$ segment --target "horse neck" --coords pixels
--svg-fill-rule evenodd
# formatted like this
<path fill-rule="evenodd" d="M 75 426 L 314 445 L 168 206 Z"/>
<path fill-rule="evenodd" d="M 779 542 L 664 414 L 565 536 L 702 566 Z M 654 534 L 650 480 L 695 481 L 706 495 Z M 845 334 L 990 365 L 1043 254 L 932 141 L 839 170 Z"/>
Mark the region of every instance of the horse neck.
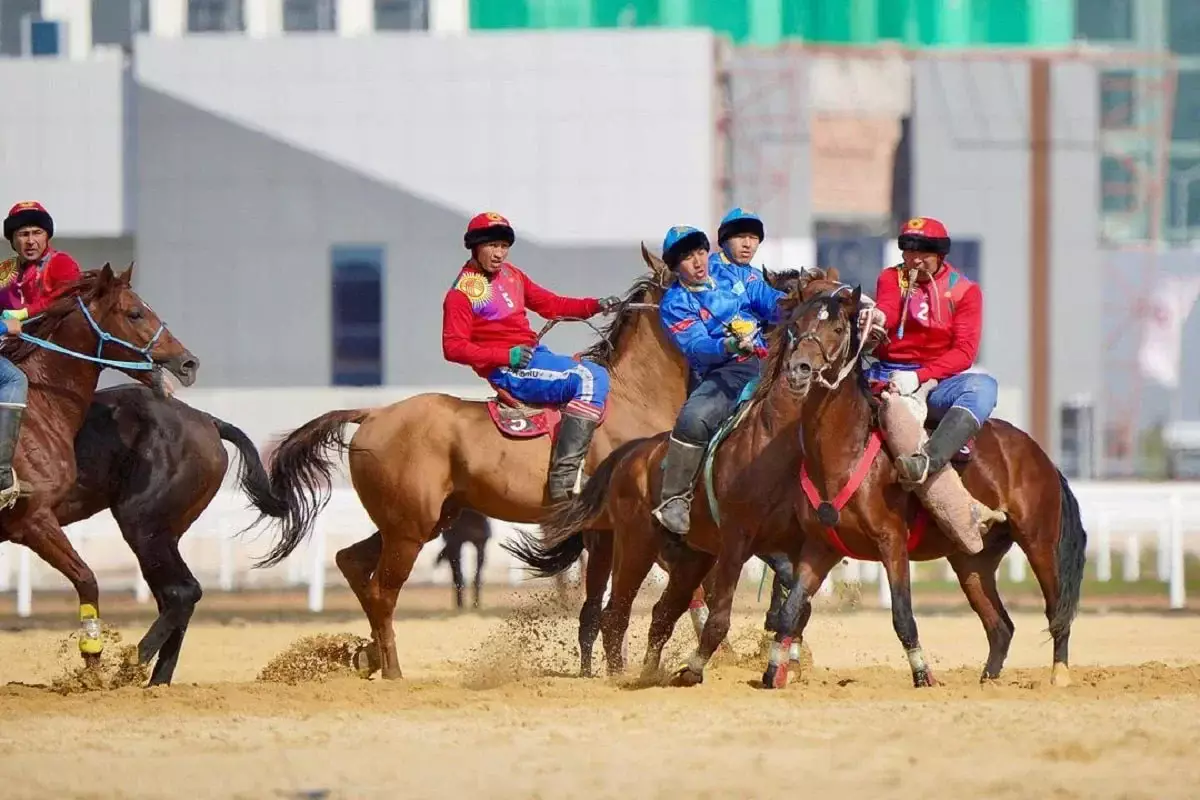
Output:
<path fill-rule="evenodd" d="M 870 402 L 858 383 L 859 375 L 855 369 L 834 389 L 816 386 L 811 388 L 803 405 L 803 419 L 800 438 L 806 466 L 817 481 L 827 476 L 844 476 L 850 473 L 864 452 L 871 421 Z"/>
<path fill-rule="evenodd" d="M 93 400 L 102 367 L 98 364 L 38 347 L 21 364 L 32 387 L 37 387 L 38 391 L 29 393 L 29 405 L 38 409 L 38 416 L 47 424 L 62 430 L 77 431 L 82 428 L 86 413 Z M 91 355 L 96 350 L 97 342 L 96 337 L 84 320 L 76 314 L 61 323 L 53 338 L 58 345 L 66 349 Z"/>
<path fill-rule="evenodd" d="M 611 381 L 610 419 L 623 411 L 628 411 L 639 425 L 655 432 L 672 427 L 675 416 L 686 397 L 688 369 L 685 359 L 663 331 L 654 310 L 628 311 L 638 316 L 626 325 L 614 343 L 614 354 L 609 368 Z"/>

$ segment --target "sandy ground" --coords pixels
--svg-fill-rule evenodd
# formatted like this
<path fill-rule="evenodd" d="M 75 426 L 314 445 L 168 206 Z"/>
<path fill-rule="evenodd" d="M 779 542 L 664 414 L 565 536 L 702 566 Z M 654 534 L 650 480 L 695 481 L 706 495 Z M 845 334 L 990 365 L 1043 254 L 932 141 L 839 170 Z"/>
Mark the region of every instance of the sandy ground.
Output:
<path fill-rule="evenodd" d="M 0 632 L 0 794 L 3 798 L 240 797 L 717 798 L 775 796 L 1051 798 L 1179 798 L 1200 796 L 1200 617 L 1148 614 L 1087 614 L 1077 621 L 1073 641 L 1074 687 L 1049 688 L 1050 649 L 1039 614 L 1014 613 L 1018 634 L 1001 684 L 980 688 L 977 677 L 986 642 L 973 615 L 931 615 L 919 619 L 923 642 L 943 686 L 915 691 L 888 615 L 875 611 L 815 614 L 808 636 L 817 666 L 781 693 L 754 688 L 762 667 L 755 655 L 762 610 L 752 607 L 738 614 L 731 639 L 736 652 L 711 668 L 703 685 L 691 689 L 633 688 L 624 680 L 575 678 L 574 620 L 555 613 L 545 595 L 523 597 L 508 614 L 402 618 L 396 624 L 405 681 L 365 681 L 342 673 L 310 647 L 285 654 L 298 639 L 319 634 L 367 634 L 364 622 L 348 621 L 193 623 L 174 687 L 146 690 L 134 687 L 64 694 L 77 658 L 63 628 Z M 685 619 L 672 644 L 672 667 L 688 652 L 693 636 Z M 648 621 L 642 612 L 631 627 L 631 656 L 638 660 Z M 143 624 L 120 628 L 125 642 L 137 641 Z M 115 662 L 121 647 L 114 643 L 105 653 Z"/>

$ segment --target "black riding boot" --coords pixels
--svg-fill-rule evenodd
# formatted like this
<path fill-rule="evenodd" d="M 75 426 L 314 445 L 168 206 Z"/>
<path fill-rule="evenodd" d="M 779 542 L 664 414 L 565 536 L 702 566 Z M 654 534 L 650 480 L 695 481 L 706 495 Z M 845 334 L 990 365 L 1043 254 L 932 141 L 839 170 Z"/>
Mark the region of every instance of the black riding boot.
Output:
<path fill-rule="evenodd" d="M 980 429 L 980 425 L 971 412 L 959 407 L 951 407 L 942 418 L 934 432 L 918 453 L 899 457 L 894 463 L 902 483 L 916 486 L 942 469 L 950 460 Z"/>
<path fill-rule="evenodd" d="M 693 486 L 704 456 L 705 446 L 692 444 L 678 440 L 672 436 L 669 440 L 668 449 L 662 465 L 663 474 L 659 496 L 659 504 L 652 512 L 653 516 L 670 532 L 680 537 L 686 536 L 690 529 L 690 515 Z"/>
<path fill-rule="evenodd" d="M 575 487 L 576 481 L 598 425 L 597 420 L 575 416 L 563 413 L 559 434 L 552 450 L 547 483 L 549 500 L 553 505 L 569 499 Z"/>
<path fill-rule="evenodd" d="M 13 468 L 13 460 L 18 441 L 22 417 L 25 405 L 0 404 L 0 506 L 8 506 L 15 498 L 14 487 L 18 486 Z"/>

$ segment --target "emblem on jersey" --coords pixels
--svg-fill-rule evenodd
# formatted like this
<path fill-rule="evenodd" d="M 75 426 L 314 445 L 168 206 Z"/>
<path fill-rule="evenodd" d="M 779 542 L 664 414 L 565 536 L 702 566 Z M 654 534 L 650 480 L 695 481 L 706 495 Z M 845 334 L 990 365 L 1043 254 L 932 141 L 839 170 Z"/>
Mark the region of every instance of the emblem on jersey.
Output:
<path fill-rule="evenodd" d="M 474 308 L 478 308 L 486 304 L 491 296 L 491 285 L 487 279 L 480 275 L 472 273 L 466 273 L 460 277 L 455 288 L 464 293 Z"/>
<path fill-rule="evenodd" d="M 488 212 L 484 215 L 489 221 L 494 222 L 506 222 L 505 218 L 501 215 L 497 213 L 493 212 Z"/>
<path fill-rule="evenodd" d="M 912 218 L 906 223 L 906 228 L 916 230 L 922 229 L 925 224 L 925 218 Z"/>
<path fill-rule="evenodd" d="M 11 258 L 0 263 L 0 287 L 7 286 L 14 281 L 17 276 L 18 270 L 17 258 Z"/>
<path fill-rule="evenodd" d="M 687 233 L 689 229 L 688 226 L 676 226 L 671 230 L 676 234 L 681 235 Z"/>

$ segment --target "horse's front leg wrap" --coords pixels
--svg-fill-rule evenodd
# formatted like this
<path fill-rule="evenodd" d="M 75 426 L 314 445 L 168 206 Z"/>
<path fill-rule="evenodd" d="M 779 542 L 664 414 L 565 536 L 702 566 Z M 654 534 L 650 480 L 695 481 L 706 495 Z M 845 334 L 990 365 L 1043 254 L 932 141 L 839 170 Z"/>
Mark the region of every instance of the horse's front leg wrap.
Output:
<path fill-rule="evenodd" d="M 79 610 L 80 622 L 80 631 L 79 648 L 81 653 L 85 655 L 99 655 L 103 650 L 103 642 L 101 634 L 101 623 L 98 610 L 93 604 L 80 604 Z"/>

